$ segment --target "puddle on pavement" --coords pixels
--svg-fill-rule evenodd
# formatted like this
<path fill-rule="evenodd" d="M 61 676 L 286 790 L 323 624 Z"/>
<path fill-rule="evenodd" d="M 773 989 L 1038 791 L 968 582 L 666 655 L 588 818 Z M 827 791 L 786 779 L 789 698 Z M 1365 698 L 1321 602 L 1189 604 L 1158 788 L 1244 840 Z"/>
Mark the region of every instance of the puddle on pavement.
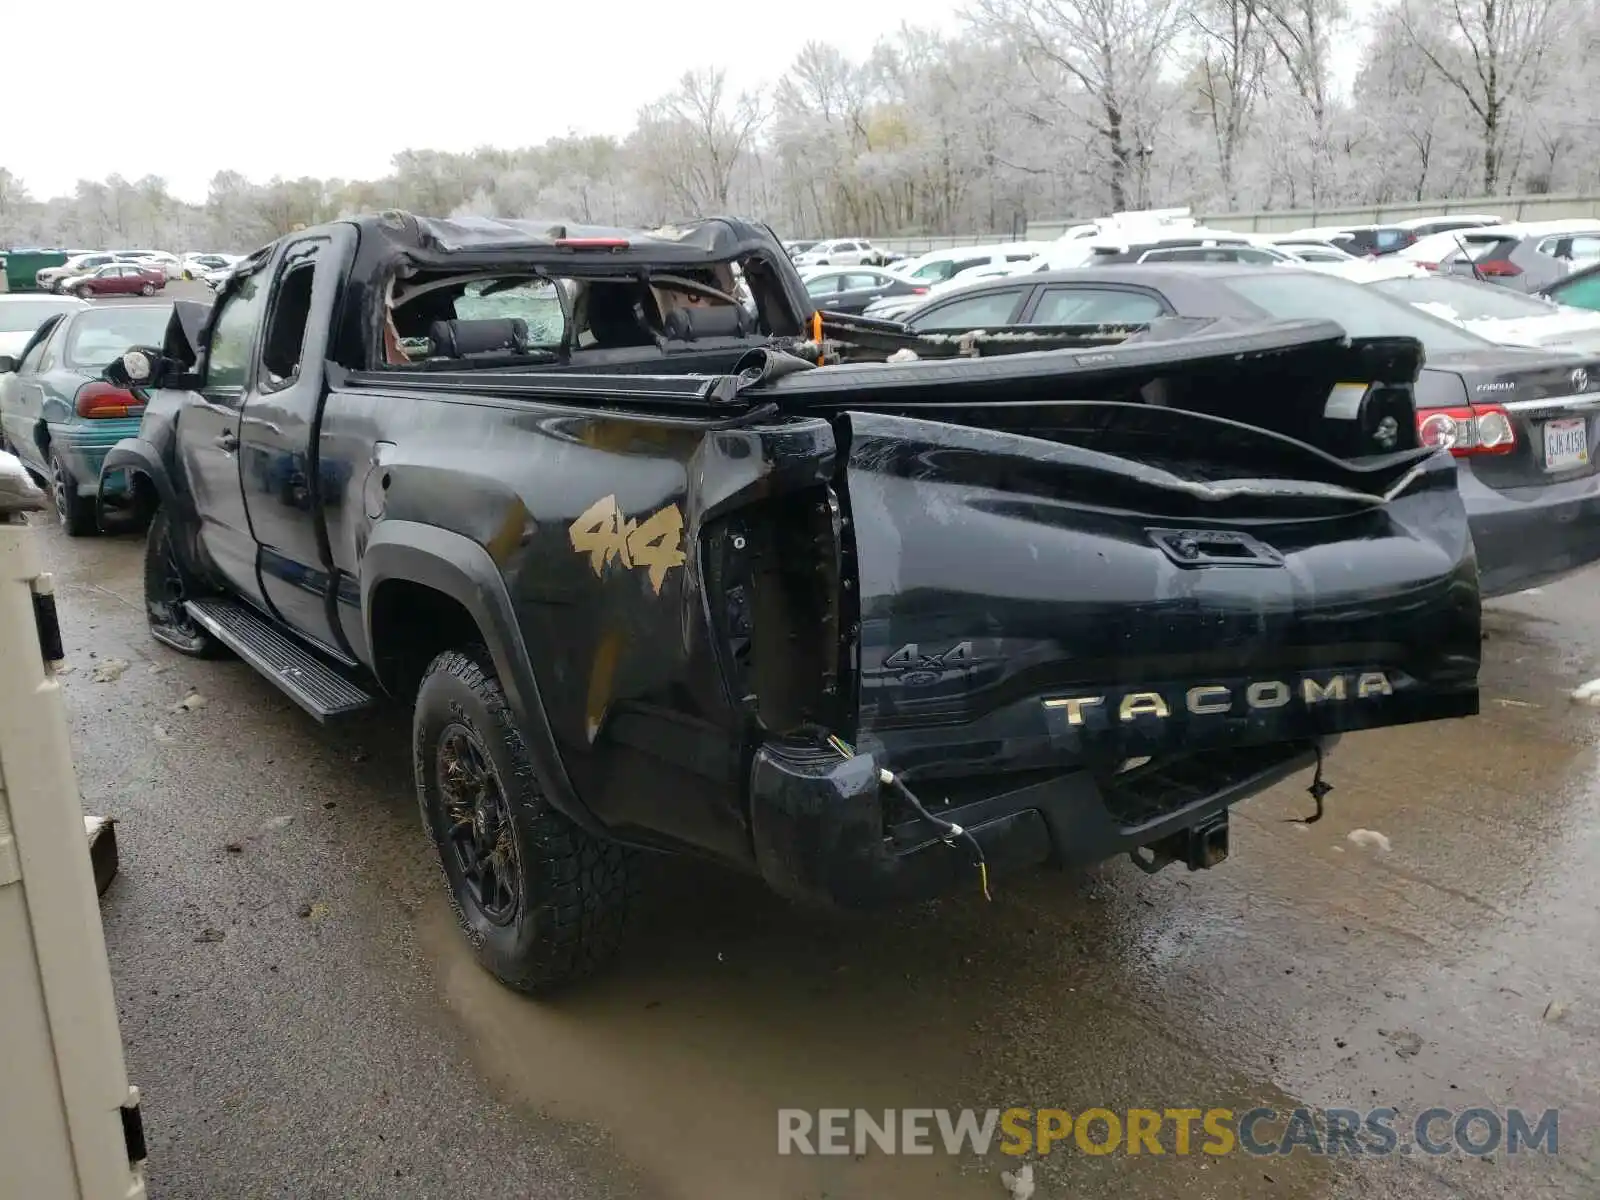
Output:
<path fill-rule="evenodd" d="M 1233 858 L 1217 871 L 1144 876 L 1122 861 L 1076 876 L 1038 872 L 1003 881 L 992 905 L 971 897 L 859 919 L 833 919 L 791 910 L 750 881 L 681 863 L 658 867 L 636 935 L 612 974 L 557 1002 L 535 1002 L 502 988 L 473 963 L 441 897 L 428 904 L 420 936 L 450 1008 L 463 1024 L 483 1072 L 513 1101 L 553 1119 L 607 1130 L 621 1154 L 669 1195 L 711 1200 L 757 1197 L 1001 1197 L 1008 1156 L 807 1158 L 775 1154 L 779 1107 L 1202 1107 L 1325 1105 L 1561 1105 L 1579 1142 L 1593 1125 L 1592 1080 L 1600 1075 L 1593 947 L 1600 944 L 1600 806 L 1594 747 L 1600 718 L 1566 703 L 1546 647 L 1531 639 L 1521 664 L 1487 670 L 1486 695 L 1518 700 L 1470 721 L 1383 730 L 1348 738 L 1329 760 L 1329 816 L 1311 828 L 1293 824 L 1309 807 L 1302 777 L 1236 809 Z M 1427 1193 L 1427 1177 L 1390 1160 L 1356 1175 L 1328 1160 L 1091 1157 L 1058 1151 L 1038 1165 L 1039 1199 L 1076 1194 L 1319 1197 Z M 1387 853 L 1348 841 L 1352 828 L 1380 830 L 1391 840 Z M 1482 1195 L 1522 1195 L 1522 1183 L 1504 1182 Z M 1489 1178 L 1476 1160 L 1447 1169 Z M 1542 1016 L 1551 998 L 1565 1005 L 1557 1022 Z"/>
<path fill-rule="evenodd" d="M 669 1195 L 708 1200 L 917 1197 L 935 1200 L 1005 1196 L 998 1175 L 1019 1163 L 995 1149 L 986 1157 L 781 1157 L 776 1153 L 778 1108 L 1029 1107 L 1291 1107 L 1287 1096 L 1247 1079 L 1138 1011 L 1106 983 L 1104 955 L 1062 956 L 1053 942 L 1059 936 L 1015 902 L 957 902 L 853 922 L 797 913 L 740 879 L 673 867 L 661 873 L 642 929 L 615 972 L 580 992 L 555 1002 L 535 1002 L 501 987 L 472 961 L 443 901 L 430 904 L 420 934 L 449 1007 L 465 1026 L 483 1072 L 510 1099 L 546 1117 L 603 1128 L 630 1162 Z M 1128 1196 L 1165 1196 L 1198 1186 L 1232 1198 L 1322 1196 L 1332 1174 L 1326 1163 L 1192 1157 L 1091 1157 L 1059 1149 L 1036 1166 L 1041 1198 L 1094 1184 Z M 1069 902 L 1082 904 L 1081 885 L 1057 879 Z"/>

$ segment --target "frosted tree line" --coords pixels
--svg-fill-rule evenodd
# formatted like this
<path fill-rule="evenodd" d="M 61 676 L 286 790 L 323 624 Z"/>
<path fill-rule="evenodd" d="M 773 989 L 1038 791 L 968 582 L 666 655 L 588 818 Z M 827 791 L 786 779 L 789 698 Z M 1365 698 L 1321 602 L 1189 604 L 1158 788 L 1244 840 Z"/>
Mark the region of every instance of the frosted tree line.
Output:
<path fill-rule="evenodd" d="M 72 196 L 40 198 L 0 165 L 0 245 L 129 246 L 247 250 L 294 228 L 349 213 L 397 206 L 431 214 L 472 213 L 630 225 L 726 211 L 767 219 L 783 236 L 1020 233 L 1029 220 L 1089 217 L 1127 208 L 1184 204 L 1206 212 L 1301 208 L 1504 194 L 1600 190 L 1600 89 L 1584 66 L 1600 60 L 1600 5 L 1591 0 L 1383 0 L 1358 28 L 1341 0 L 971 0 L 960 34 L 947 37 L 909 27 L 857 62 L 821 41 L 804 45 L 777 83 L 763 94 L 736 94 L 715 66 L 688 71 L 673 92 L 642 108 L 628 137 L 568 136 L 517 149 L 483 147 L 469 153 L 404 150 L 381 180 L 250 178 L 220 169 L 202 205 L 176 200 L 161 178 L 81 180 Z M 1340 87 L 1334 68 L 1359 56 L 1354 82 Z"/>

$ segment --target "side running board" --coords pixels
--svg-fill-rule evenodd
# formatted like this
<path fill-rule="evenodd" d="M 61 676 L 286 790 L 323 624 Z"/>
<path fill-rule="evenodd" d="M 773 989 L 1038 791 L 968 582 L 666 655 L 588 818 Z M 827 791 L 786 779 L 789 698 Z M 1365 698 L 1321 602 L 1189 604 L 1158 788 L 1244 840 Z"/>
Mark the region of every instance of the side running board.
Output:
<path fill-rule="evenodd" d="M 287 636 L 248 606 L 233 600 L 208 598 L 185 601 L 185 609 L 199 624 L 319 721 L 326 721 L 371 707 L 376 699 L 307 648 Z"/>

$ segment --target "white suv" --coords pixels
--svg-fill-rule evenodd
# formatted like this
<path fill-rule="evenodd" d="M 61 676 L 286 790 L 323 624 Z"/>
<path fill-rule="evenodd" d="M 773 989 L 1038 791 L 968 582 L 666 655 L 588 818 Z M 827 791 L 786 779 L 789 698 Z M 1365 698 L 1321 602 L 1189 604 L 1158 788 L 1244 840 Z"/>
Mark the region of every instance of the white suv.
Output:
<path fill-rule="evenodd" d="M 885 252 L 873 246 L 869 241 L 859 238 L 847 238 L 819 242 L 794 258 L 794 262 L 798 267 L 840 265 L 883 265 L 886 260 Z"/>

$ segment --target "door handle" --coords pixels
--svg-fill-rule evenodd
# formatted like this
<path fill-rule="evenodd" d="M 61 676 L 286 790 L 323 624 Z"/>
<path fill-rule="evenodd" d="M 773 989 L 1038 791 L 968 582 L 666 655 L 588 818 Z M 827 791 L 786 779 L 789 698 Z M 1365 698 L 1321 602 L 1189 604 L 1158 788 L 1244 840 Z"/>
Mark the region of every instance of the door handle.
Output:
<path fill-rule="evenodd" d="M 239 441 L 237 434 L 231 431 L 227 431 L 215 438 L 215 444 L 227 452 L 232 452 L 238 447 Z"/>

